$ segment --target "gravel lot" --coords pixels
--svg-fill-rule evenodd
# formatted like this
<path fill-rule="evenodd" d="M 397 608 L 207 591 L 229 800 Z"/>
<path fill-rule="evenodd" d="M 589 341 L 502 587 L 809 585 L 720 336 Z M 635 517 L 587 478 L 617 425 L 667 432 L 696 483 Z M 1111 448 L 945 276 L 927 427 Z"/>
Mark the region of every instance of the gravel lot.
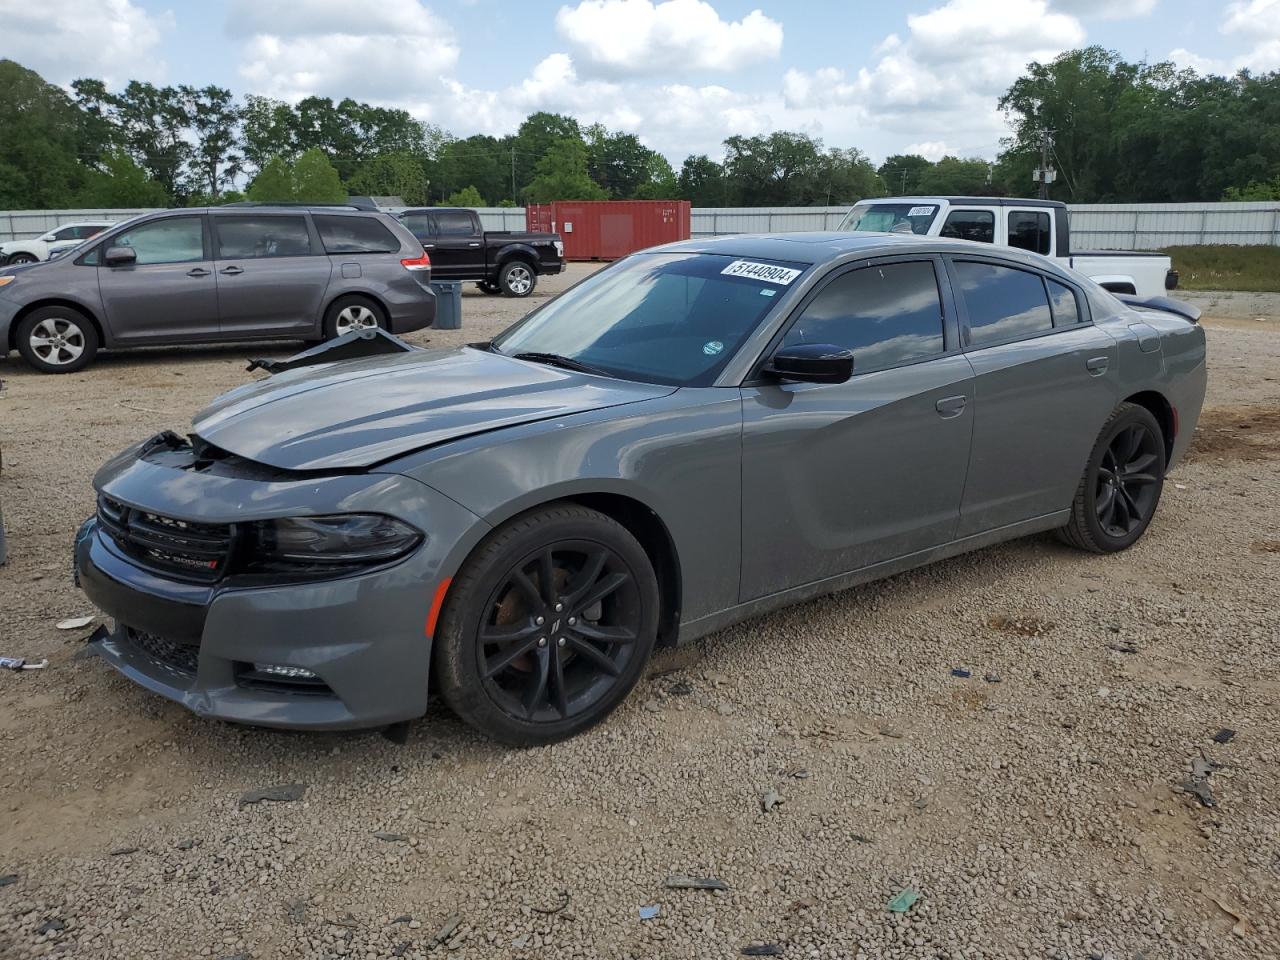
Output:
<path fill-rule="evenodd" d="M 92 508 L 91 473 L 114 450 L 160 428 L 182 429 L 209 398 L 246 380 L 244 358 L 293 348 L 182 349 L 107 357 L 81 375 L 42 378 L 14 359 L 0 360 L 4 498 L 12 558 L 0 574 L 0 654 L 50 659 L 47 671 L 0 676 L 0 957 L 734 957 L 747 946 L 775 945 L 783 957 L 946 958 L 1254 958 L 1280 953 L 1280 313 L 1273 297 L 1256 319 L 1227 312 L 1209 319 L 1211 392 L 1193 458 L 1174 472 L 1154 527 L 1131 552 L 1107 559 L 1071 551 L 1047 535 L 1001 546 L 752 621 L 656 657 L 648 677 L 611 721 L 568 744 L 517 752 L 480 740 L 436 706 L 399 747 L 378 734 L 298 735 L 203 722 L 78 655 L 87 631 L 57 631 L 55 621 L 92 611 L 67 576 L 71 535 Z M 468 292 L 464 331 L 412 335 L 437 345 L 487 337 L 530 305 Z M 241 804 L 245 790 L 305 783 L 301 800 Z M 720 878 L 728 891 L 665 888 L 668 875 Z M 1211 808 L 1176 788 L 1192 776 L 1206 771 Z M 886 907 L 905 888 L 923 895 L 905 914 Z M 539 297 L 566 286 L 559 277 L 540 286 Z"/>

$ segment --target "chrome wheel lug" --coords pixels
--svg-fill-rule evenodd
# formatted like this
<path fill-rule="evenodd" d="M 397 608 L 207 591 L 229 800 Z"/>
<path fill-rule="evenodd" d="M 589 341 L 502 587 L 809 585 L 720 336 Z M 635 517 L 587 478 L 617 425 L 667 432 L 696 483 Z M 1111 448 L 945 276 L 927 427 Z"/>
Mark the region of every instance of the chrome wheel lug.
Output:
<path fill-rule="evenodd" d="M 537 616 L 535 619 L 535 624 L 540 626 L 545 623 L 545 617 L 541 616 Z"/>
<path fill-rule="evenodd" d="M 571 626 L 576 625 L 577 621 L 577 618 L 572 616 L 568 618 L 567 623 Z"/>
<path fill-rule="evenodd" d="M 557 613 L 563 611 L 563 603 L 557 602 L 554 608 Z"/>
<path fill-rule="evenodd" d="M 545 648 L 547 645 L 547 637 L 539 637 L 537 641 L 537 646 L 540 648 Z"/>
<path fill-rule="evenodd" d="M 567 641 L 565 637 L 559 637 L 557 641 L 557 645 L 562 648 L 565 647 Z"/>

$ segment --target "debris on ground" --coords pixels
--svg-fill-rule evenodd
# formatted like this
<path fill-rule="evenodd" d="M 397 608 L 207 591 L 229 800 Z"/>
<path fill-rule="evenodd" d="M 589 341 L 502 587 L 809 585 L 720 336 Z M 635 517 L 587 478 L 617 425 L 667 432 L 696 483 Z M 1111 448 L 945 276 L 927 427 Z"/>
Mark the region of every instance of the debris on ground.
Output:
<path fill-rule="evenodd" d="M 1216 743 L 1221 744 L 1225 744 L 1231 741 L 1236 735 L 1236 730 L 1228 728 L 1222 728 L 1215 733 L 1212 739 Z"/>
<path fill-rule="evenodd" d="M 65 619 L 56 623 L 56 629 L 65 631 L 78 630 L 88 626 L 96 619 L 94 615 L 83 616 Z"/>
<path fill-rule="evenodd" d="M 1221 765 L 1209 760 L 1202 755 L 1191 760 L 1191 778 L 1177 785 L 1176 790 L 1194 796 L 1203 807 L 1210 808 L 1216 807 L 1217 803 L 1209 787 L 1208 778 L 1215 771 L 1221 769 Z"/>
<path fill-rule="evenodd" d="M 648 906 L 641 906 L 638 911 L 640 920 L 644 921 L 653 919 L 659 916 L 661 907 L 657 905 L 650 905 Z"/>
<path fill-rule="evenodd" d="M 178 841 L 175 845 L 175 848 L 183 851 L 190 850 L 199 844 L 200 840 L 189 838 Z"/>
<path fill-rule="evenodd" d="M 550 907 L 546 907 L 532 906 L 530 909 L 534 912 L 545 915 L 552 915 L 557 914 L 565 910 L 568 906 L 570 902 L 570 892 L 566 889 L 562 889 L 559 893 L 560 901 L 557 905 Z"/>
<path fill-rule="evenodd" d="M 989 672 L 984 675 L 984 681 L 988 683 L 997 684 L 1002 682 L 1001 676 L 997 673 L 993 672 Z"/>
<path fill-rule="evenodd" d="M 64 921 L 59 918 L 53 918 L 44 922 L 36 931 L 39 934 L 47 934 L 53 932 L 60 932 L 65 931 L 66 925 Z"/>
<path fill-rule="evenodd" d="M 970 678 L 972 675 L 971 671 L 963 668 L 956 667 L 951 669 L 951 676 L 959 678 Z"/>
<path fill-rule="evenodd" d="M 678 875 L 669 875 L 664 881 L 664 886 L 670 889 L 697 889 L 726 891 L 730 889 L 728 884 L 721 880 L 709 877 L 697 877 Z"/>
<path fill-rule="evenodd" d="M 123 846 L 115 848 L 110 851 L 110 856 L 126 856 L 138 852 L 139 847 L 135 846 Z"/>
<path fill-rule="evenodd" d="M 14 671 L 24 671 L 44 669 L 48 666 L 48 659 L 43 659 L 38 662 L 31 662 L 24 658 L 20 658 L 0 657 L 0 668 L 8 669 Z"/>
<path fill-rule="evenodd" d="M 381 831 L 375 831 L 373 834 L 374 837 L 382 841 L 400 843 L 408 841 L 409 837 L 404 834 Z"/>
<path fill-rule="evenodd" d="M 771 788 L 761 796 L 761 808 L 764 813 L 769 813 L 777 806 L 785 802 L 775 788 Z"/>
<path fill-rule="evenodd" d="M 1134 655 L 1139 653 L 1139 648 L 1132 643 L 1124 642 L 1113 642 L 1107 644 L 1107 648 L 1115 652 L 1130 655 Z"/>
<path fill-rule="evenodd" d="M 741 948 L 740 953 L 743 956 L 762 957 L 770 957 L 781 956 L 785 953 L 782 946 L 776 943 L 762 943 L 758 944 L 747 945 Z"/>
<path fill-rule="evenodd" d="M 280 802 L 290 802 L 300 800 L 304 795 L 307 788 L 307 784 L 295 782 L 287 784 L 249 790 L 242 793 L 239 799 L 239 806 L 259 803 L 263 801 Z"/>
<path fill-rule="evenodd" d="M 1251 932 L 1251 926 L 1241 907 L 1235 906 L 1220 895 L 1209 893 L 1209 897 L 1218 907 L 1235 921 L 1231 931 L 1234 935 L 1243 937 Z"/>
<path fill-rule="evenodd" d="M 887 907 L 889 911 L 901 914 L 908 912 L 923 896 L 920 892 L 912 888 L 905 888 L 888 901 Z"/>
<path fill-rule="evenodd" d="M 19 877 L 17 874 L 12 873 L 8 874 L 0 875 L 0 888 L 14 884 L 18 881 Z"/>
<path fill-rule="evenodd" d="M 431 944 L 433 947 L 444 943 L 452 937 L 461 924 L 461 915 L 456 913 L 449 916 L 432 937 Z"/>

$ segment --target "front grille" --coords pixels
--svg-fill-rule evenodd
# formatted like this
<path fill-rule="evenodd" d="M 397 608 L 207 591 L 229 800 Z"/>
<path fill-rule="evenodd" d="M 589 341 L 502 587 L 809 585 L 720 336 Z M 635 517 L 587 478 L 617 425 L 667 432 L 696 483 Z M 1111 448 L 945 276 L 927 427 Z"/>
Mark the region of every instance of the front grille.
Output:
<path fill-rule="evenodd" d="M 129 507 L 105 495 L 99 497 L 97 515 L 101 527 L 124 552 L 144 565 L 186 579 L 208 582 L 216 580 L 224 573 L 232 549 L 233 529 L 230 524 L 210 524 L 180 520 Z"/>
<path fill-rule="evenodd" d="M 185 673 L 192 674 L 197 673 L 199 652 L 198 646 L 179 643 L 153 634 L 126 627 L 128 638 L 138 649 L 160 663 Z"/>

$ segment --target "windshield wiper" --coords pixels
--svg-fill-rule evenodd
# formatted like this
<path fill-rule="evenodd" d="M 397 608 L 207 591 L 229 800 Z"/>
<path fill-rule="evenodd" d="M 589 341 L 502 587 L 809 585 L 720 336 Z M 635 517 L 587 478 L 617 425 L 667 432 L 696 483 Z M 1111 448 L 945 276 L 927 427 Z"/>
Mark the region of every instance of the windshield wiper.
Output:
<path fill-rule="evenodd" d="M 522 352 L 510 355 L 515 359 L 543 363 L 574 371 L 609 377 L 614 376 L 608 372 L 575 359 L 554 353 L 536 352 Z"/>

